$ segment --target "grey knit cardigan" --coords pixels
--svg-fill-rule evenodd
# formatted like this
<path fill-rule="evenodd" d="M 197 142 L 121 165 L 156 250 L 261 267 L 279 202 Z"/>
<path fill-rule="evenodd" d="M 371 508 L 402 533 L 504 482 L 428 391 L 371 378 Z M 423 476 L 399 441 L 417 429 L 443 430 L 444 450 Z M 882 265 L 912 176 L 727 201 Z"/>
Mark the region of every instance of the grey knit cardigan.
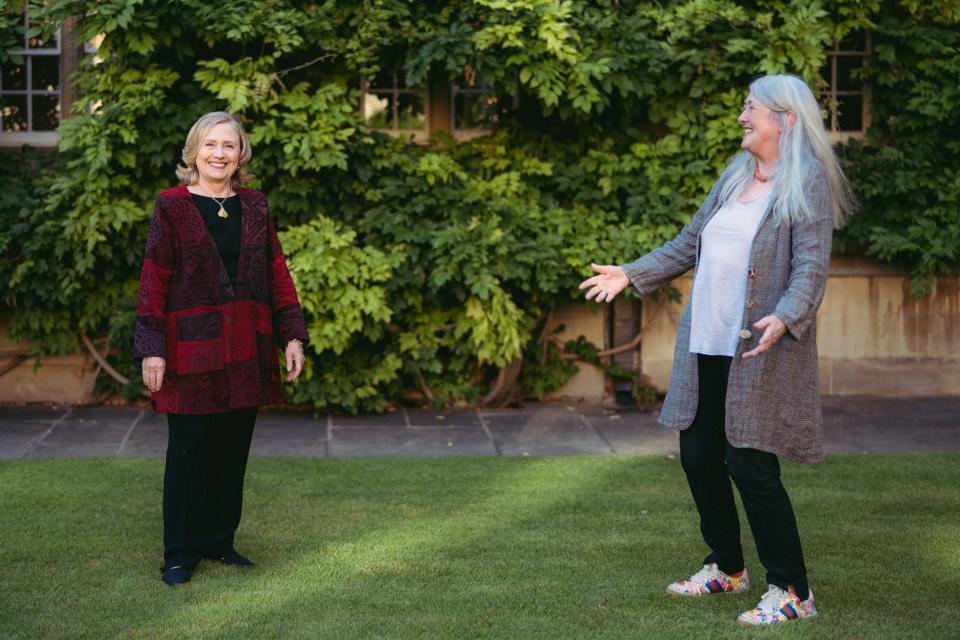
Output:
<path fill-rule="evenodd" d="M 726 436 L 731 445 L 740 448 L 752 448 L 782 455 L 799 462 L 818 462 L 822 457 L 823 425 L 819 392 L 816 335 L 816 315 L 825 291 L 831 251 L 833 220 L 831 193 L 821 173 L 808 179 L 805 189 L 814 217 L 809 223 L 778 223 L 769 206 L 762 218 L 751 249 L 740 341 L 731 364 L 726 401 Z M 633 262 L 621 266 L 640 295 L 651 293 L 692 268 L 696 269 L 701 231 L 721 206 L 719 195 L 725 176 L 721 176 L 691 221 L 673 240 Z M 658 421 L 666 427 L 681 430 L 690 427 L 698 407 L 698 372 L 696 355 L 689 353 L 691 312 L 689 303 L 679 321 L 670 384 Z M 744 361 L 741 355 L 757 346 L 761 333 L 752 327 L 753 323 L 772 313 L 785 323 L 787 331 L 768 351 Z"/>

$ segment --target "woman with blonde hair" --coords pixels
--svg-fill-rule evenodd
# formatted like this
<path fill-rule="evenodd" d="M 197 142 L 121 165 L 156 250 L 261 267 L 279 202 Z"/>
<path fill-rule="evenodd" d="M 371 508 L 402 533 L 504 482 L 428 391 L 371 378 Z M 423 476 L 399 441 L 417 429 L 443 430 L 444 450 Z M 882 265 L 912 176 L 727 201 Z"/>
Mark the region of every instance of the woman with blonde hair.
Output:
<path fill-rule="evenodd" d="M 803 80 L 789 75 L 770 75 L 753 81 L 738 121 L 744 130 L 740 153 L 733 158 L 691 221 L 676 238 L 628 265 L 592 265 L 597 274 L 581 283 L 587 298 L 607 303 L 630 284 L 640 295 L 653 292 L 690 269 L 695 269 L 690 300 L 679 322 L 671 380 L 659 420 L 667 427 L 680 430 L 681 462 L 700 517 L 701 533 L 710 551 L 699 571 L 666 587 L 669 594 L 688 598 L 750 589 L 740 541 L 740 527 L 730 479 L 737 485 L 769 587 L 756 607 L 743 613 L 737 621 L 750 625 L 777 623 L 816 615 L 793 508 L 781 482 L 778 455 L 809 464 L 822 458 L 822 419 L 818 383 L 816 316 L 826 287 L 833 231 L 854 208 L 854 199 L 828 139 L 815 98 Z"/>
<path fill-rule="evenodd" d="M 242 186 L 253 177 L 246 173 L 252 149 L 241 124 L 227 112 L 212 112 L 199 118 L 188 133 L 177 175 L 182 184 L 158 194 L 148 234 L 137 305 L 134 356 L 142 359 L 143 380 L 150 391 L 157 412 L 168 415 L 168 444 L 165 467 L 163 505 L 165 562 L 161 570 L 163 582 L 171 586 L 186 583 L 202 558 L 214 559 L 232 567 L 252 568 L 254 564 L 234 550 L 234 537 L 240 521 L 245 470 L 258 407 L 282 401 L 276 347 L 284 348 L 288 382 L 297 378 L 303 366 L 303 345 L 307 338 L 303 314 L 264 195 Z"/>

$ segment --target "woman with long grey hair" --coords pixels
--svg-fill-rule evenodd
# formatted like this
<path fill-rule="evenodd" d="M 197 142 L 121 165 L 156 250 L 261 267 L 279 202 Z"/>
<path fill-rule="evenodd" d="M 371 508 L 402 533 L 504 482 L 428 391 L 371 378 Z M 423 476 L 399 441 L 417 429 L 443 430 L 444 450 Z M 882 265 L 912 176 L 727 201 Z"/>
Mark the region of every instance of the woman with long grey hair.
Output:
<path fill-rule="evenodd" d="M 630 284 L 640 295 L 651 293 L 692 268 L 694 275 L 690 300 L 679 322 L 670 386 L 659 417 L 661 424 L 680 431 L 681 462 L 699 514 L 702 536 L 710 551 L 699 571 L 666 587 L 670 595 L 692 597 L 749 590 L 749 579 L 740 542 L 740 528 L 730 477 L 738 487 L 769 587 L 756 607 L 743 613 L 737 621 L 751 625 L 778 623 L 816 615 L 793 508 L 781 481 L 778 455 L 809 464 L 822 459 L 822 418 L 818 385 L 816 317 L 827 282 L 832 232 L 855 207 L 854 197 L 830 144 L 814 96 L 802 79 L 788 75 L 770 75 L 753 81 L 738 121 L 744 130 L 741 147 L 690 222 L 675 239 L 631 263 L 620 266 L 592 265 L 597 274 L 581 283 L 587 298 L 607 303 Z"/>

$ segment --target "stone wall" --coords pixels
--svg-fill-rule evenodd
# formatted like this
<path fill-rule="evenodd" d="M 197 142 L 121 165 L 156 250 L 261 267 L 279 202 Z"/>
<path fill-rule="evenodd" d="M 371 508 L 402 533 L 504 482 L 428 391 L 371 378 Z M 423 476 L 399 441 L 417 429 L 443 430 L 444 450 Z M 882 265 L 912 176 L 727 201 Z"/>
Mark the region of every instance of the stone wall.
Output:
<path fill-rule="evenodd" d="M 960 394 L 960 282 L 960 276 L 939 277 L 932 294 L 920 299 L 913 298 L 906 274 L 888 266 L 863 260 L 834 258 L 825 298 L 818 315 L 818 335 L 821 391 L 825 394 L 923 395 Z M 675 331 L 682 307 L 674 305 L 654 319 L 646 334 L 641 349 L 641 369 L 658 388 L 666 389 L 672 364 Z M 692 279 L 688 276 L 676 282 L 686 301 Z M 645 302 L 642 322 L 646 323 L 655 305 Z"/>
<path fill-rule="evenodd" d="M 0 377 L 0 403 L 60 403 L 81 404 L 91 402 L 95 377 L 93 360 L 86 354 L 72 354 L 64 357 L 46 357 L 37 362 L 36 358 L 27 358 Z M 8 364 L 13 364 L 19 355 L 24 354 L 29 350 L 30 344 L 25 342 L 17 343 L 10 340 L 7 335 L 7 320 L 0 317 L 0 370 L 7 369 Z"/>

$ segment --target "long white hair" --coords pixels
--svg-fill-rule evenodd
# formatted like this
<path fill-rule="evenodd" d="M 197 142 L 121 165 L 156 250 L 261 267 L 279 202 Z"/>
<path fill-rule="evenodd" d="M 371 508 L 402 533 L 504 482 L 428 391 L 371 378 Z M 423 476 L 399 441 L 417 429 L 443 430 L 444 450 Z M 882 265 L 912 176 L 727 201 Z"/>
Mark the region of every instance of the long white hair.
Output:
<path fill-rule="evenodd" d="M 815 97 L 805 82 L 795 75 L 766 75 L 752 82 L 748 90 L 759 102 L 771 110 L 783 129 L 779 139 L 779 158 L 773 174 L 775 185 L 771 197 L 774 215 L 778 222 L 799 223 L 812 221 L 814 213 L 805 193 L 805 184 L 822 172 L 822 179 L 827 182 L 832 200 L 834 227 L 839 228 L 857 205 L 849 183 L 840 166 L 825 129 Z M 726 179 L 720 193 L 722 202 L 739 195 L 752 181 L 757 162 L 752 154 L 743 150 L 732 159 L 724 172 Z M 789 127 L 787 112 L 795 113 L 795 124 Z"/>

